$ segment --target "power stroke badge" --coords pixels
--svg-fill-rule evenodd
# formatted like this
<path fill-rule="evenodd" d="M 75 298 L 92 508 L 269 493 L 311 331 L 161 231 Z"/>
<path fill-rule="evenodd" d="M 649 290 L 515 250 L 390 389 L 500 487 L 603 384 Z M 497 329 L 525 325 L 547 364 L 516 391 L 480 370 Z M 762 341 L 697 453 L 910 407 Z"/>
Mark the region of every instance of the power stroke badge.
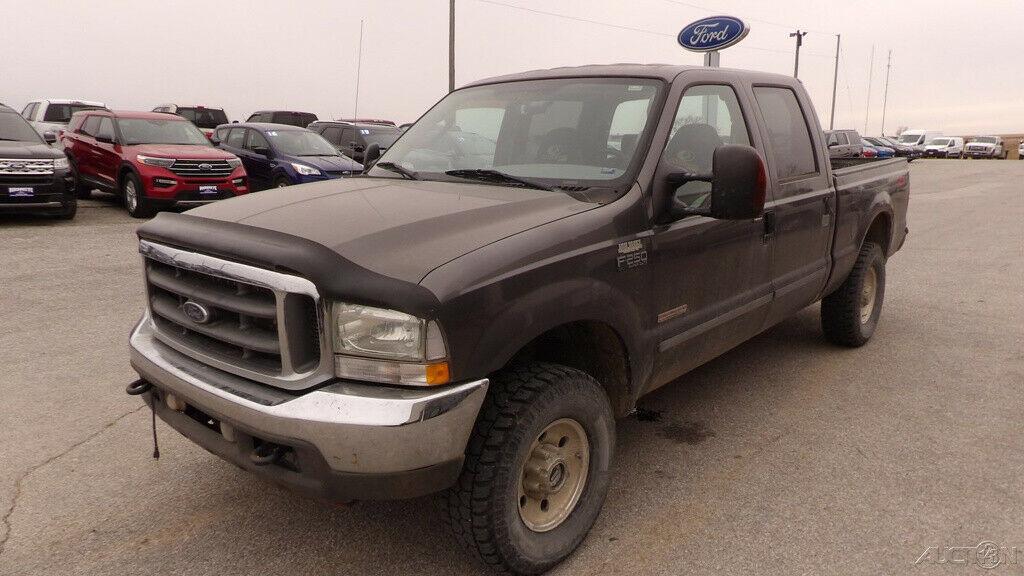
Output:
<path fill-rule="evenodd" d="M 648 256 L 642 240 L 641 239 L 624 242 L 618 244 L 617 265 L 620 271 L 636 268 L 647 264 Z"/>

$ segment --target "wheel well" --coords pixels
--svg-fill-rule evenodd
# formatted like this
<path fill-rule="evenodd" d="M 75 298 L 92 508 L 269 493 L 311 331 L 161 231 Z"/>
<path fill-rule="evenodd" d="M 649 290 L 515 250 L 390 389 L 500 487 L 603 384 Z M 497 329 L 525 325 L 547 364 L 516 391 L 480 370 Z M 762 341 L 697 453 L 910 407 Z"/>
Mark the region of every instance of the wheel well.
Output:
<path fill-rule="evenodd" d="M 134 172 L 131 166 L 127 164 L 123 164 L 119 169 L 117 179 L 115 183 L 115 193 L 117 193 L 121 190 L 125 176 L 129 173 Z"/>
<path fill-rule="evenodd" d="M 583 371 L 598 381 L 607 392 L 613 412 L 619 417 L 626 415 L 633 407 L 628 353 L 622 339 L 612 327 L 602 322 L 594 321 L 577 321 L 556 327 L 535 338 L 516 353 L 509 363 L 537 361 L 545 361 L 557 363 Z"/>
<path fill-rule="evenodd" d="M 891 218 L 888 214 L 883 212 L 877 215 L 869 227 L 864 239 L 865 242 L 872 242 L 881 246 L 883 255 L 889 256 L 889 246 L 891 239 Z"/>

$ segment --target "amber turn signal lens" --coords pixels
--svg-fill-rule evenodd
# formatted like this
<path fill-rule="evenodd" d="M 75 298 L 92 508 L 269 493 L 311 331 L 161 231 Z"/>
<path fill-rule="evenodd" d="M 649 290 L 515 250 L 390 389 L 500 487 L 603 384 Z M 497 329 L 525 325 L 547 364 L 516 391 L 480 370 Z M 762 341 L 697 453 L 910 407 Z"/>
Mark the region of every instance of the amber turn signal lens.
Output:
<path fill-rule="evenodd" d="M 428 385 L 438 385 L 447 384 L 450 379 L 449 367 L 447 362 L 440 362 L 426 365 L 426 381 Z"/>

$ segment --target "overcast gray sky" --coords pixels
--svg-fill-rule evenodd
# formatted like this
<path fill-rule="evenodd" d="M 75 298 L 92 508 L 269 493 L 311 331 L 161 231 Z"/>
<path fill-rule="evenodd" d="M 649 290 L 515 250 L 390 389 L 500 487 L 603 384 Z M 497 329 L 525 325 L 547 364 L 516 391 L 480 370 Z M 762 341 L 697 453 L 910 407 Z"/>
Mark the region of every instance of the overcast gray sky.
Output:
<path fill-rule="evenodd" d="M 34 98 L 67 97 L 99 100 L 119 109 L 146 109 L 167 102 L 223 106 L 231 119 L 242 120 L 260 108 L 307 110 L 329 118 L 354 114 L 360 18 L 365 22 L 358 115 L 413 121 L 447 91 L 448 0 L 276 0 L 133 0 L 0 0 L 0 100 L 19 109 Z M 831 95 L 835 33 L 843 34 L 835 126 L 880 132 L 887 50 L 894 51 L 885 127 L 890 134 L 899 126 L 944 130 L 948 134 L 1024 132 L 1024 2 L 1018 0 L 926 1 L 689 0 L 457 0 L 457 85 L 485 77 L 530 69 L 591 63 L 634 62 L 701 63 L 701 55 L 683 51 L 674 36 L 687 22 L 713 14 L 731 14 L 746 20 L 752 29 L 747 39 L 722 53 L 722 65 L 792 74 L 794 41 L 787 34 L 798 26 L 809 31 L 801 53 L 800 73 L 827 127 Z M 869 72 L 873 73 L 868 111 Z M 596 20 L 609 26 L 576 20 Z"/>

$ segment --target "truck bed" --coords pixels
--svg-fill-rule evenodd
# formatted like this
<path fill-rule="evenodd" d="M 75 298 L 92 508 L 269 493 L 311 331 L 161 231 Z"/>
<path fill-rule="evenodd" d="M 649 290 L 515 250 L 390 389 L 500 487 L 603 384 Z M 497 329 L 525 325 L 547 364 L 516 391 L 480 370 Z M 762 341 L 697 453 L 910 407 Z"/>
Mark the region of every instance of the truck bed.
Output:
<path fill-rule="evenodd" d="M 865 233 L 877 214 L 878 207 L 891 206 L 888 241 L 883 247 L 888 257 L 901 247 L 907 232 L 906 214 L 909 202 L 909 165 L 905 158 L 879 159 L 845 158 L 831 160 L 833 181 L 837 197 L 835 236 L 833 248 L 833 271 L 829 289 L 836 287 L 834 283 L 847 275 L 854 264 Z"/>

